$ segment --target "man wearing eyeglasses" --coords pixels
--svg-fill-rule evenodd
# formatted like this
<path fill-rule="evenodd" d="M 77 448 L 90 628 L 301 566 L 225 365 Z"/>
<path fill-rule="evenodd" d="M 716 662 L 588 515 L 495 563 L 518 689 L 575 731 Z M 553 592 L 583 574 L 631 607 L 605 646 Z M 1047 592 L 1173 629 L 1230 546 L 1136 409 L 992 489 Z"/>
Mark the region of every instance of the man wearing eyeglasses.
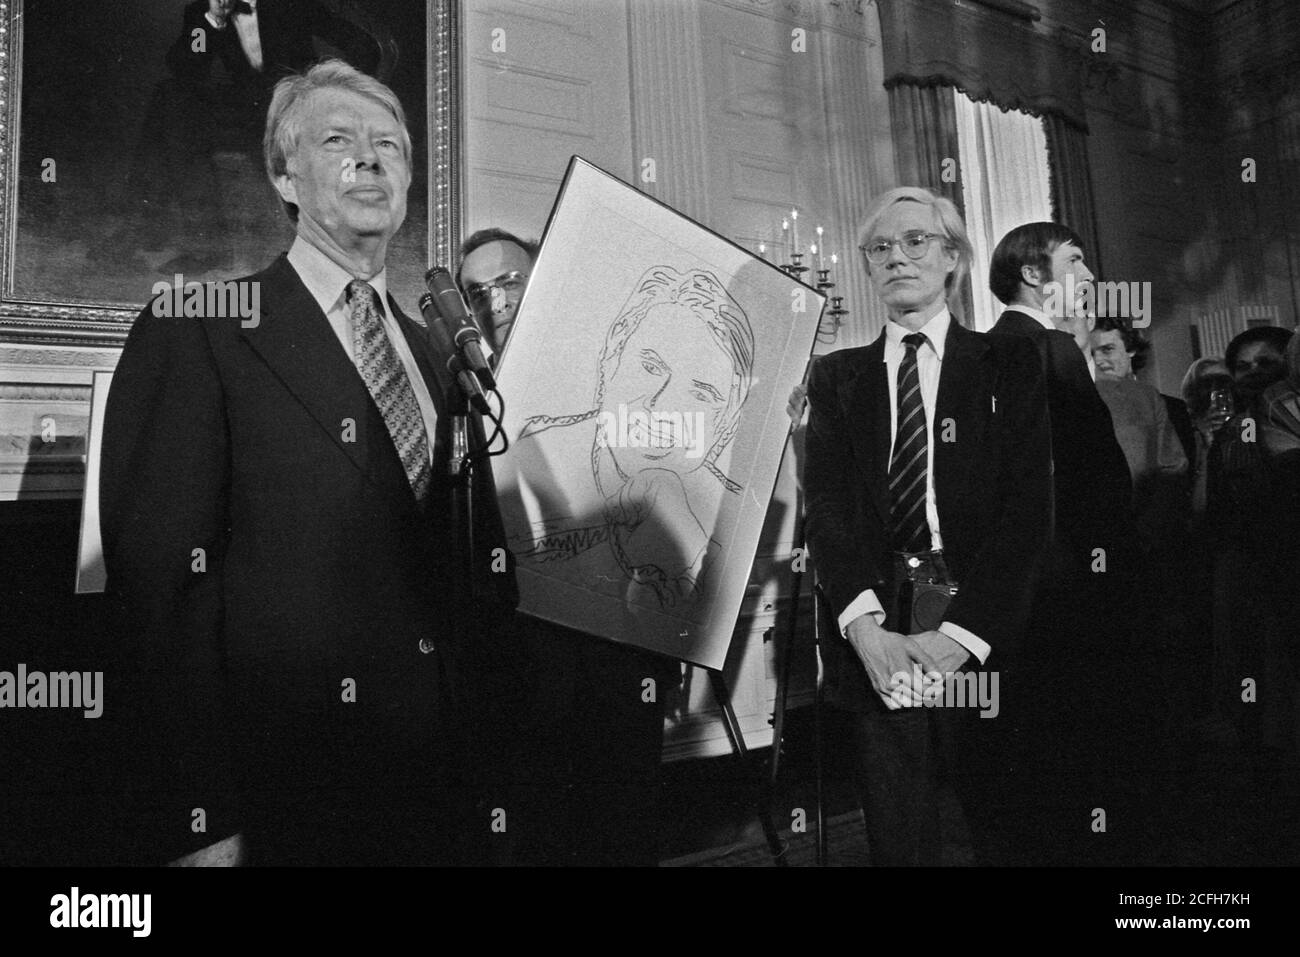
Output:
<path fill-rule="evenodd" d="M 474 233 L 463 243 L 461 264 L 457 280 L 469 306 L 493 350 L 499 352 L 504 348 L 538 251 L 538 245 L 499 228 L 487 228 Z"/>
<path fill-rule="evenodd" d="M 890 318 L 883 333 L 868 347 L 841 350 L 819 358 L 811 371 L 805 471 L 807 537 L 838 633 L 822 644 L 827 701 L 845 711 L 845 745 L 855 759 L 873 864 L 932 865 L 941 863 L 938 803 L 940 770 L 953 771 L 976 847 L 985 863 L 1005 859 L 1005 822 L 996 818 L 1012 806 L 1015 784 L 1004 779 L 1007 762 L 988 753 L 993 731 L 1019 714 L 1013 696 L 1027 697 L 1033 691 L 1003 681 L 986 711 L 947 695 L 964 672 L 983 671 L 986 689 L 1014 658 L 1032 596 L 1034 574 L 1048 534 L 1050 510 L 1050 447 L 1041 369 L 1030 344 L 968 331 L 948 311 L 970 262 L 971 249 L 960 216 L 952 202 L 921 188 L 889 190 L 871 203 L 860 236 L 865 268 Z M 936 697 L 933 673 L 945 679 Z"/>

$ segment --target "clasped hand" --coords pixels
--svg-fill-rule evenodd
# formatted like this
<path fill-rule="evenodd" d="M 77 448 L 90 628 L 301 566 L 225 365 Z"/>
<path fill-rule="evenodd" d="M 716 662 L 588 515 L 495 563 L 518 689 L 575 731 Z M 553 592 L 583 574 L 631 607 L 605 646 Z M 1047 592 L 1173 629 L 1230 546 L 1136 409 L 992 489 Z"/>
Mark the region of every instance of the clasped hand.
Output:
<path fill-rule="evenodd" d="M 969 657 L 969 653 L 962 645 L 937 630 L 910 635 L 889 631 L 880 626 L 871 614 L 863 614 L 850 623 L 846 631 L 849 640 L 865 669 L 874 689 L 889 709 L 924 705 L 925 682 L 937 680 L 933 676 L 943 676 L 960 668 Z"/>

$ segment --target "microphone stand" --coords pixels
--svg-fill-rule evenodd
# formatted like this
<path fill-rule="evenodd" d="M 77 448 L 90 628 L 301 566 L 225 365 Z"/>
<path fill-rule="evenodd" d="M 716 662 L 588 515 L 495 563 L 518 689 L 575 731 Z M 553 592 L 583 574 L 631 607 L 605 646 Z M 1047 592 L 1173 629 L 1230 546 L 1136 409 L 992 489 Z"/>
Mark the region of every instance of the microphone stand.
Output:
<path fill-rule="evenodd" d="M 451 417 L 450 452 L 447 468 L 451 491 L 451 512 L 450 519 L 451 541 L 455 552 L 456 573 L 462 587 L 460 593 L 468 597 L 468 608 L 478 608 L 476 591 L 473 480 L 474 470 L 470 444 L 472 428 L 470 416 L 470 398 L 458 376 L 456 385 L 447 391 L 447 407 Z"/>

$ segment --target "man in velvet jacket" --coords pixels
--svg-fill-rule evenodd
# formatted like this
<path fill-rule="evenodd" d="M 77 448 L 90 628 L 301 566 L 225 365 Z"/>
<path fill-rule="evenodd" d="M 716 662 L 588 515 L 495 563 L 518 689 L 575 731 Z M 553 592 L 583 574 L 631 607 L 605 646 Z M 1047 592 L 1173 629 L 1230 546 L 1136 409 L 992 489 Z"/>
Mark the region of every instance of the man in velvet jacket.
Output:
<path fill-rule="evenodd" d="M 970 332 L 952 318 L 945 302 L 968 266 L 970 247 L 953 204 L 923 189 L 899 188 L 872 201 L 861 235 L 869 275 L 890 316 L 885 332 L 871 345 L 822 356 L 814 365 L 808 392 L 810 409 L 805 472 L 808 542 L 837 627 L 822 643 L 827 699 L 846 711 L 874 863 L 908 865 L 939 863 L 937 784 L 943 753 L 956 741 L 954 765 L 971 831 L 993 834 L 1002 767 L 983 750 L 985 734 L 1017 713 L 1010 699 L 1033 692 L 1003 679 L 998 716 L 981 721 L 968 709 L 919 707 L 910 673 L 982 668 L 1003 672 L 1014 659 L 1033 593 L 1035 571 L 1047 537 L 1050 508 L 1050 453 L 1041 368 L 1029 343 Z M 925 554 L 939 548 L 958 591 L 936 629 L 914 634 L 887 611 L 898 580 L 899 490 L 891 486 L 891 464 L 902 441 L 909 455 L 918 420 L 930 435 L 912 460 L 930 461 L 916 481 L 925 494 L 906 515 L 924 518 Z M 908 380 L 912 351 L 918 386 L 900 390 Z"/>
<path fill-rule="evenodd" d="M 139 718 L 151 725 L 141 751 L 145 856 L 191 864 L 330 864 L 459 862 L 469 853 L 459 842 L 490 832 L 490 809 L 476 808 L 466 785 L 470 704 L 500 620 L 508 620 L 518 599 L 503 534 L 487 463 L 476 469 L 477 556 L 473 587 L 458 582 L 450 525 L 449 416 L 432 346 L 386 293 L 386 245 L 405 217 L 411 147 L 400 103 L 390 89 L 337 60 L 280 82 L 267 115 L 266 169 L 298 233 L 291 249 L 261 273 L 236 282 L 258 306 L 253 316 L 171 317 L 147 306 L 132 329 L 111 385 L 103 444 L 102 525 L 110 592 L 121 608 Z"/>

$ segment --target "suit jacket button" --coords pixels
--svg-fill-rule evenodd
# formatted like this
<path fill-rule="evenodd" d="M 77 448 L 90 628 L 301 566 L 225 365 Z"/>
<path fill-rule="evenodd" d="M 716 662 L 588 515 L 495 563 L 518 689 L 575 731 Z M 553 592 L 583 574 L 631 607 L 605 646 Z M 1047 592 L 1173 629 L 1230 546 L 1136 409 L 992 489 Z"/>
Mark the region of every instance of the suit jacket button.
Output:
<path fill-rule="evenodd" d="M 435 650 L 435 643 L 430 638 L 422 638 L 419 642 L 418 646 L 421 653 L 428 654 Z"/>

